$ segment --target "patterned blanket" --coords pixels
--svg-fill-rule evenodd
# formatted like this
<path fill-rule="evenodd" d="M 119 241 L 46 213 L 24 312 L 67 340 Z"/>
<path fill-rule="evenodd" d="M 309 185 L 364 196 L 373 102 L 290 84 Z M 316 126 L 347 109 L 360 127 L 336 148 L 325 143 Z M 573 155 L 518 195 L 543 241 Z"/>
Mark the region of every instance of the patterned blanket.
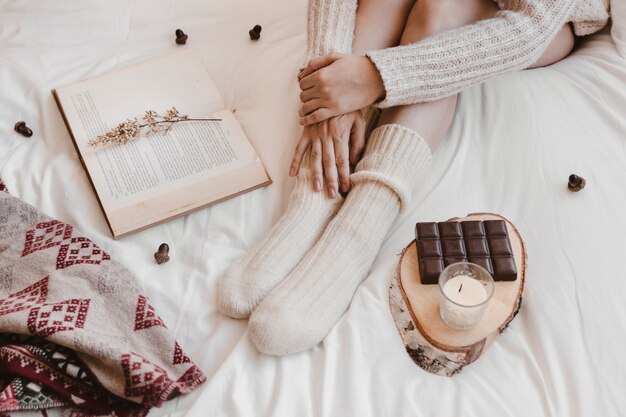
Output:
<path fill-rule="evenodd" d="M 48 217 L 26 203 L 8 194 L 5 186 L 0 179 L 0 414 L 20 410 L 42 410 L 61 407 L 62 415 L 72 416 L 95 415 L 144 416 L 151 407 L 159 406 L 165 401 L 190 392 L 207 378 L 192 362 L 175 340 L 130 273 L 93 242 L 70 225 Z"/>

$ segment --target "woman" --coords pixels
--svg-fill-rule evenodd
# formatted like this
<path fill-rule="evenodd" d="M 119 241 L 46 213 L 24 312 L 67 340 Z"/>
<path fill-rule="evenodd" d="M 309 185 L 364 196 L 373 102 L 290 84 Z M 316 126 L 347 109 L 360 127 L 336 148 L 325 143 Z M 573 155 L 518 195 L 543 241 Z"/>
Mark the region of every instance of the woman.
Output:
<path fill-rule="evenodd" d="M 608 0 L 497 0 L 414 0 L 359 0 L 341 0 L 310 0 L 308 12 L 308 51 L 306 67 L 300 72 L 301 124 L 306 125 L 294 155 L 290 175 L 298 177 L 286 213 L 262 241 L 223 275 L 218 284 L 218 306 L 223 313 L 235 318 L 250 318 L 250 338 L 261 352 L 280 355 L 305 350 L 319 344 L 348 307 L 356 289 L 367 274 L 385 236 L 400 210 L 410 202 L 411 189 L 419 185 L 419 177 L 452 122 L 459 91 L 506 72 L 549 65 L 566 57 L 573 49 L 574 35 L 584 36 L 602 29 L 608 18 Z M 378 121 L 375 105 L 384 109 Z M 357 166 L 351 175 L 349 164 Z M 309 152 L 308 165 L 302 161 Z"/>

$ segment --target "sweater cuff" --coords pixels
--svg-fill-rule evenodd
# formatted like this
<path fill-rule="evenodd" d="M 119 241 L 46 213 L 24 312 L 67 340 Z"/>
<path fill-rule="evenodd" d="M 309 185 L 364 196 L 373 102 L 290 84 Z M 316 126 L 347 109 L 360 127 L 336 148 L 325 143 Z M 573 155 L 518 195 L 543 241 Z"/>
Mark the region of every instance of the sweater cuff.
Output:
<path fill-rule="evenodd" d="M 383 82 L 385 93 L 383 100 L 373 104 L 379 108 L 387 108 L 401 105 L 414 104 L 415 98 L 411 92 L 419 91 L 420 81 L 418 77 L 410 77 L 410 83 L 407 83 L 407 68 L 403 66 L 403 59 L 407 59 L 406 55 L 397 54 L 391 49 L 384 49 L 382 50 L 370 51 L 365 54 L 371 61 L 377 69 Z"/>

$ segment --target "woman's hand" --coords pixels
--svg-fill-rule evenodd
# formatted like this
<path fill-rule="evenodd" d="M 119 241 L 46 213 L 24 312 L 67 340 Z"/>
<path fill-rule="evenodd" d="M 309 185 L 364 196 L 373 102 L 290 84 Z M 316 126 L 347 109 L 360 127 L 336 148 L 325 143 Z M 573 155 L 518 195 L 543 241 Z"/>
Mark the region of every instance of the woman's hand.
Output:
<path fill-rule="evenodd" d="M 305 127 L 299 142 L 295 150 L 290 169 L 290 176 L 297 175 L 306 151 L 310 149 L 309 166 L 313 173 L 314 191 L 322 191 L 322 181 L 326 181 L 327 193 L 330 198 L 335 198 L 339 189 L 343 194 L 350 190 L 350 163 L 353 167 L 358 162 L 365 147 L 365 122 L 360 110 L 343 114 L 317 124 L 310 125 Z"/>
<path fill-rule="evenodd" d="M 301 99 L 302 103 L 300 114 L 300 124 L 307 126 L 343 114 L 349 113 L 375 103 L 385 95 L 384 85 L 379 73 L 374 64 L 367 57 L 356 55 L 330 54 L 319 58 L 312 59 L 300 74 Z"/>

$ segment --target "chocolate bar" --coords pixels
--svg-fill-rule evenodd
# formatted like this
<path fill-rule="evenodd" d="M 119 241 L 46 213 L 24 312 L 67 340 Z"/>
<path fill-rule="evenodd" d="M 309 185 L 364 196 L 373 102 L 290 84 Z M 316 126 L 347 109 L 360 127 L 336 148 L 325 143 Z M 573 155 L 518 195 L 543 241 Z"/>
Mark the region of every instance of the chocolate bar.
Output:
<path fill-rule="evenodd" d="M 419 265 L 422 284 L 437 284 L 439 276 L 445 267 L 455 262 L 469 262 L 477 264 L 486 269 L 493 277 L 495 281 L 514 281 L 517 277 L 516 265 L 505 221 L 499 220 L 488 220 L 484 221 L 459 221 L 417 223 L 415 230 Z"/>

